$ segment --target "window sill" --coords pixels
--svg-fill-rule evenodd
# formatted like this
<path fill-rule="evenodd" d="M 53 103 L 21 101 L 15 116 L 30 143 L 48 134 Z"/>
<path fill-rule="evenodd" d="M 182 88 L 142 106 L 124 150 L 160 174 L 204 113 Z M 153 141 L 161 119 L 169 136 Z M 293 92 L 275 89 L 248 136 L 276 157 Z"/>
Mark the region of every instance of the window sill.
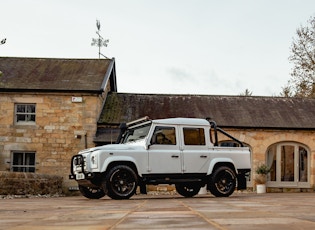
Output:
<path fill-rule="evenodd" d="M 36 123 L 17 123 L 16 125 L 15 123 L 13 127 L 16 128 L 31 128 L 32 129 L 37 128 L 37 127 Z"/>

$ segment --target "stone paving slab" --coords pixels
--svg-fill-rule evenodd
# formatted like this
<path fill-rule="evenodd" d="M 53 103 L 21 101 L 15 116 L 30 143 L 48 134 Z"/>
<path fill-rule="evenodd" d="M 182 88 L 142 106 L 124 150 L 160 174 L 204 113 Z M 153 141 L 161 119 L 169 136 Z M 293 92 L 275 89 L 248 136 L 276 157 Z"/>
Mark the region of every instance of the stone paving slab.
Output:
<path fill-rule="evenodd" d="M 199 195 L 193 198 L 186 198 L 176 195 L 137 195 L 128 200 L 112 200 L 108 198 L 97 200 L 90 200 L 81 196 L 75 197 L 43 198 L 30 198 L 0 199 L 0 229 L 13 230 L 19 230 L 30 229 L 34 230 L 45 229 L 49 230 L 70 229 L 84 230 L 89 229 L 93 230 L 106 229 L 120 230 L 139 229 L 208 229 L 231 230 L 286 229 L 315 229 L 315 193 L 269 193 L 265 194 L 245 193 L 236 193 L 232 196 L 227 198 L 217 198 L 210 195 Z"/>

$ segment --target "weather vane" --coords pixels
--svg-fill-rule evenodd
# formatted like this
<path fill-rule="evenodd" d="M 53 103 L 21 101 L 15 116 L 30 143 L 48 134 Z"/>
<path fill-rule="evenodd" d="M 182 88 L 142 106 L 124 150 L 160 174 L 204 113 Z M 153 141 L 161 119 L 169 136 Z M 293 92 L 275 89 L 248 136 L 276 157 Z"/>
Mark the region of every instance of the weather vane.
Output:
<path fill-rule="evenodd" d="M 107 47 L 107 43 L 109 43 L 109 39 L 104 39 L 100 34 L 100 26 L 101 28 L 100 21 L 98 20 L 96 20 L 96 25 L 97 29 L 96 33 L 98 36 L 98 38 L 92 38 L 92 44 L 90 45 L 95 46 L 97 46 L 99 49 L 99 60 L 101 55 L 106 58 L 107 58 L 106 56 L 101 53 L 101 47 L 103 46 Z"/>

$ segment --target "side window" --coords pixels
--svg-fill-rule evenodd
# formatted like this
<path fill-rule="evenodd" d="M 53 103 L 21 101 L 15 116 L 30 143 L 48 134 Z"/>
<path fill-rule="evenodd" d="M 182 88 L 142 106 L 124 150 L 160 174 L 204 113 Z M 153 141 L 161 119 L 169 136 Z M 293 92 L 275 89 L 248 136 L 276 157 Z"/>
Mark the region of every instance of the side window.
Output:
<path fill-rule="evenodd" d="M 170 145 L 176 145 L 176 138 L 175 131 L 175 127 L 158 126 L 156 127 L 155 128 L 154 133 L 151 140 L 151 144 L 155 144 Z"/>
<path fill-rule="evenodd" d="M 36 116 L 36 105 L 34 104 L 15 104 L 15 124 L 35 124 Z"/>
<path fill-rule="evenodd" d="M 187 145 L 205 145 L 205 138 L 204 129 L 202 128 L 183 128 L 184 140 L 184 144 Z"/>
<path fill-rule="evenodd" d="M 35 172 L 35 152 L 13 152 L 12 154 L 12 158 L 11 171 L 16 172 Z"/>

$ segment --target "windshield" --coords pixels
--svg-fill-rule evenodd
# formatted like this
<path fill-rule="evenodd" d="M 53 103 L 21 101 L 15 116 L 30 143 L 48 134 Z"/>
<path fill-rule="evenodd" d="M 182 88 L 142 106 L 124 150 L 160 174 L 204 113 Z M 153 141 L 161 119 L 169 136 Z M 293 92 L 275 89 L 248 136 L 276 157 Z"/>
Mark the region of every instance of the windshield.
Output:
<path fill-rule="evenodd" d="M 148 134 L 149 130 L 151 126 L 151 123 L 141 126 L 139 126 L 135 128 L 127 129 L 125 135 L 124 135 L 122 143 L 125 143 L 135 141 L 142 139 L 144 139 Z"/>

